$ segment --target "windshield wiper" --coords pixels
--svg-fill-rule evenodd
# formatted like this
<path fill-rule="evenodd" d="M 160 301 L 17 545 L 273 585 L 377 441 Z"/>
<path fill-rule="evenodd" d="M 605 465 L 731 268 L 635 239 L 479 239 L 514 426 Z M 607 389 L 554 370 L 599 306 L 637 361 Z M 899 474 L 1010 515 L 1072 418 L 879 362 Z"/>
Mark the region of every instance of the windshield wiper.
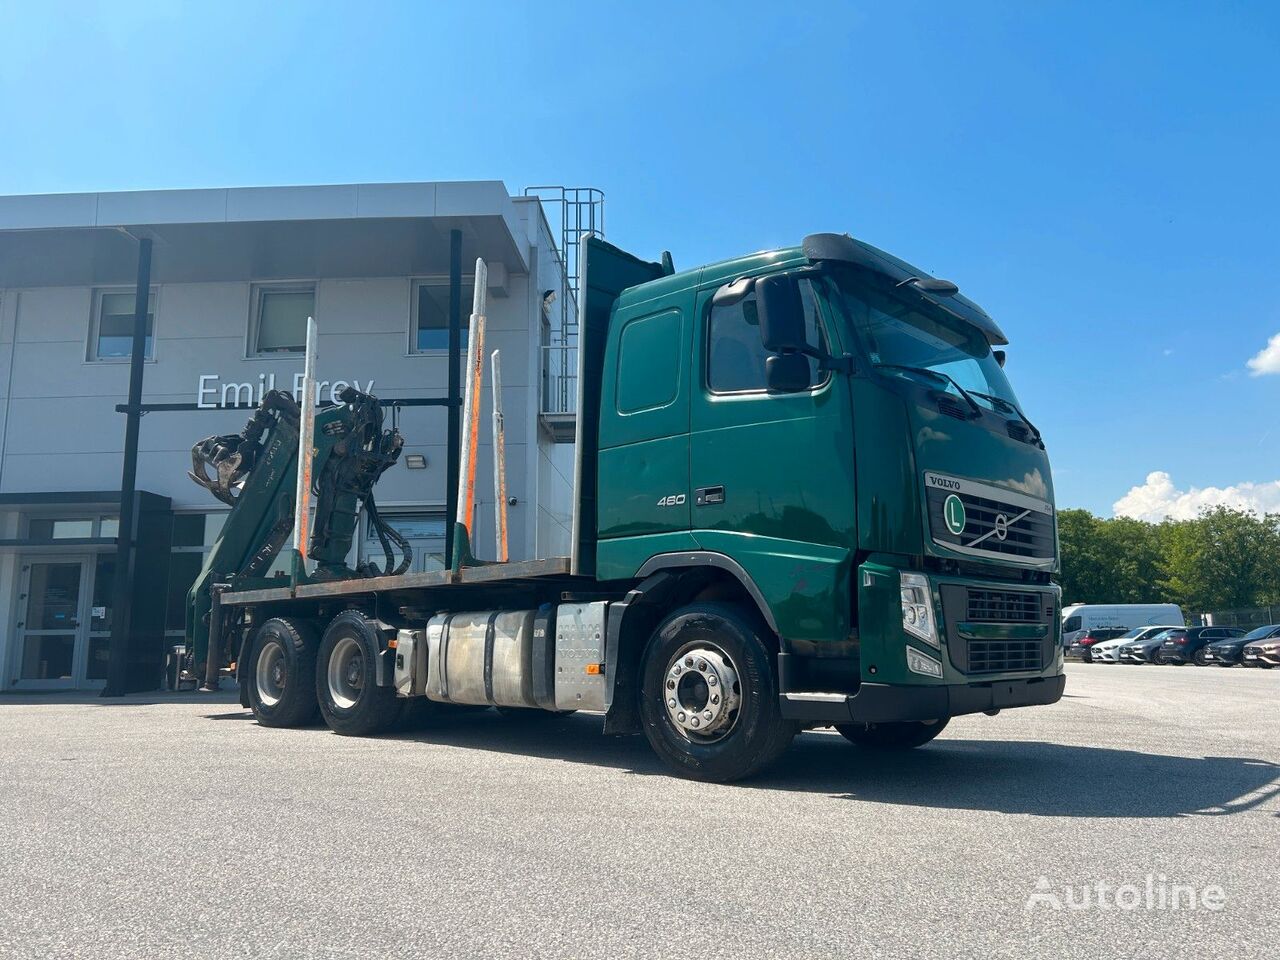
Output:
<path fill-rule="evenodd" d="M 973 398 L 971 394 L 949 375 L 937 370 L 923 367 L 889 363 L 879 363 L 878 367 L 903 370 L 929 376 L 952 384 L 972 409 L 976 417 L 981 418 L 983 414 L 983 410 Z"/>
<path fill-rule="evenodd" d="M 1037 443 L 1043 448 L 1044 446 L 1041 434 L 1037 427 L 1028 419 L 1016 405 L 1002 398 L 975 391 L 975 395 L 990 401 L 995 405 L 1013 413 L 1030 429 Z"/>

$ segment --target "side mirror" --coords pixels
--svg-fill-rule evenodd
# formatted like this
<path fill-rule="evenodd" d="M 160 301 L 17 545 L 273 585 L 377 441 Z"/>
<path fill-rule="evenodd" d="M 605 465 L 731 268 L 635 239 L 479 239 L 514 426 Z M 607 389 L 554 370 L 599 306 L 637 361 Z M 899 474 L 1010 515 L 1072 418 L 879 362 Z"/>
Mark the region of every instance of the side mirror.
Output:
<path fill-rule="evenodd" d="M 803 303 L 796 278 L 788 275 L 775 275 L 760 278 L 755 285 L 760 332 L 764 348 L 772 353 L 804 352 L 810 350 L 805 335 Z"/>
<path fill-rule="evenodd" d="M 999 367 L 1002 368 L 1005 366 L 1006 358 L 1006 351 L 1002 350 L 994 350 L 993 355 Z"/>
<path fill-rule="evenodd" d="M 797 353 L 788 353 L 768 356 L 765 362 L 765 377 L 767 390 L 771 393 L 794 393 L 806 391 L 811 388 L 810 361 L 805 355 Z"/>

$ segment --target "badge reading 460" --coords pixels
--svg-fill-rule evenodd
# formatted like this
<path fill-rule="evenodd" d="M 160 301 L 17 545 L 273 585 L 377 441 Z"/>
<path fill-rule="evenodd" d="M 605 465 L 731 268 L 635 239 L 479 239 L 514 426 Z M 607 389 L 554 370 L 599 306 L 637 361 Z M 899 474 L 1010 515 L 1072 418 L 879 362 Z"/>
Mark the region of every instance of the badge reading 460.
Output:
<path fill-rule="evenodd" d="M 686 494 L 670 494 L 659 499 L 656 506 L 663 507 L 682 506 L 686 501 Z"/>

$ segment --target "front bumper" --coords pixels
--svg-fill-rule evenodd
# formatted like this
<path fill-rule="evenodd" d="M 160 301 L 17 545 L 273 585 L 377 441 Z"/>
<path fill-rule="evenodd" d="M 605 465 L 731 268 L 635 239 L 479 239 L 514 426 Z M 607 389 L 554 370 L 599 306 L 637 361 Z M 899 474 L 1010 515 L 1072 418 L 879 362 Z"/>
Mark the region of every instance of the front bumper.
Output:
<path fill-rule="evenodd" d="M 1272 666 L 1280 666 L 1280 652 L 1268 652 L 1256 647 L 1246 647 L 1243 652 L 1243 660 L 1251 665 L 1262 664 Z"/>
<path fill-rule="evenodd" d="M 856 694 L 804 693 L 784 693 L 780 699 L 784 718 L 822 725 L 855 722 L 884 722 L 934 720 L 947 717 L 1027 706 L 1053 704 L 1062 698 L 1066 676 L 1060 675 L 1025 679 L 927 686 L 862 683 Z"/>
<path fill-rule="evenodd" d="M 1239 663 L 1241 658 L 1241 649 L 1228 647 L 1222 648 L 1208 647 L 1206 649 L 1205 658 L 1208 662 L 1217 664 L 1230 665 Z"/>

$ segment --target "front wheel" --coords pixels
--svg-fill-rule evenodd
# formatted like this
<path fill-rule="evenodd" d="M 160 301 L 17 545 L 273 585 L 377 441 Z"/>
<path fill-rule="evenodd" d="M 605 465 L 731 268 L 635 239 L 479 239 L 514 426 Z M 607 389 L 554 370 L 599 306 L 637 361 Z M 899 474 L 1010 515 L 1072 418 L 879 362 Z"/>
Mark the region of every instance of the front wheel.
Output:
<path fill-rule="evenodd" d="M 335 617 L 326 630 L 320 644 L 315 673 L 315 690 L 321 713 L 326 723 L 335 733 L 353 736 L 367 736 L 387 730 L 399 719 L 405 701 L 396 697 L 394 688 L 376 684 L 376 659 L 380 653 L 376 628 L 360 611 L 348 610 Z"/>
<path fill-rule="evenodd" d="M 1081 658 L 1084 663 L 1093 663 L 1093 655 L 1090 648 L 1085 648 L 1082 653 Z"/>
<path fill-rule="evenodd" d="M 754 615 L 730 603 L 695 603 L 674 612 L 657 627 L 645 651 L 639 707 L 646 737 L 659 757 L 681 775 L 704 781 L 729 782 L 759 771 L 781 755 L 799 730 L 797 724 L 781 717 L 773 651 L 766 644 L 767 630 Z"/>
<path fill-rule="evenodd" d="M 949 718 L 929 721 L 904 721 L 900 722 L 839 724 L 834 728 L 850 742 L 862 747 L 889 750 L 902 750 L 922 746 L 937 737 L 948 725 Z"/>
<path fill-rule="evenodd" d="M 1210 662 L 1208 659 L 1208 651 L 1206 648 L 1198 649 L 1193 656 L 1193 663 L 1198 666 L 1207 666 Z"/>

